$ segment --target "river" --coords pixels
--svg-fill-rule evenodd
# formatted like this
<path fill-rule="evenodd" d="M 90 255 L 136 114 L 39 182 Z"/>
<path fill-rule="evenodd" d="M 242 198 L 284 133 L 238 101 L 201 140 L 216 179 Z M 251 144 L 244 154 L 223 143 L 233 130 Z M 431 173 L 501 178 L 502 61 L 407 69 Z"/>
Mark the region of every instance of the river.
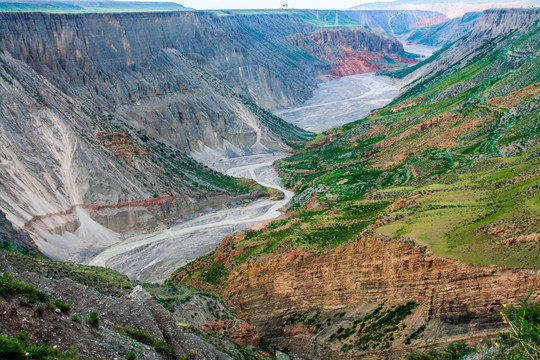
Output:
<path fill-rule="evenodd" d="M 143 282 L 161 282 L 168 278 L 175 269 L 215 249 L 225 236 L 238 231 L 249 229 L 255 225 L 278 217 L 283 213 L 279 210 L 290 201 L 294 194 L 281 186 L 281 181 L 271 164 L 286 154 L 261 154 L 213 161 L 208 157 L 199 159 L 209 166 L 228 175 L 253 179 L 262 185 L 280 190 L 285 194 L 282 200 L 274 201 L 264 198 L 244 206 L 213 211 L 209 210 L 206 214 L 194 214 L 193 218 L 180 220 L 169 228 L 146 233 L 119 234 L 120 239 L 85 262 L 91 265 L 106 266 Z M 315 131 L 320 131 L 364 117 L 371 110 L 383 106 L 392 100 L 398 92 L 391 79 L 370 74 L 362 74 L 343 78 L 321 84 L 311 99 L 302 104 L 275 112 L 286 119 L 302 127 Z"/>
<path fill-rule="evenodd" d="M 283 200 L 274 201 L 267 199 L 261 199 L 247 205 L 230 209 L 224 209 L 198 216 L 192 219 L 174 224 L 170 228 L 146 234 L 137 234 L 129 236 L 102 251 L 91 259 L 87 264 L 108 267 L 127 275 L 131 278 L 146 282 L 160 282 L 168 278 L 173 271 L 179 267 L 198 257 L 210 252 L 219 244 L 224 237 L 232 233 L 250 228 L 255 224 L 278 217 L 282 213 L 278 210 L 291 200 L 293 193 L 281 187 L 279 178 L 272 166 L 273 162 L 283 156 L 283 154 L 264 154 L 234 158 L 213 164 L 214 167 L 231 176 L 251 178 L 264 186 L 274 188 L 284 192 Z"/>
<path fill-rule="evenodd" d="M 316 132 L 320 132 L 365 117 L 372 110 L 384 106 L 397 96 L 398 91 L 391 78 L 372 74 L 363 74 L 345 77 L 322 83 L 314 92 L 312 97 L 301 104 L 294 106 L 275 110 L 273 113 L 298 126 Z"/>

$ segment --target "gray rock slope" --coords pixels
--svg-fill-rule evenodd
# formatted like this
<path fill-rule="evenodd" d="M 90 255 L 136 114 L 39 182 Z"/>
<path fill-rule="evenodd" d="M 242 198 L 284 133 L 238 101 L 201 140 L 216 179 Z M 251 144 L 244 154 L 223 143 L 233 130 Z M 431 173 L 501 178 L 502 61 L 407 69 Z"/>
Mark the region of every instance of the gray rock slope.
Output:
<path fill-rule="evenodd" d="M 268 103 L 288 103 L 294 97 L 308 94 L 314 81 L 309 70 L 322 65 L 285 40 L 267 40 L 288 31 L 301 30 L 301 22 L 288 16 L 265 19 L 246 17 L 221 18 L 210 14 L 190 12 L 159 13 L 52 15 L 37 13 L 4 13 L 0 15 L 0 137 L 0 206 L 17 226 L 40 223 L 27 229 L 35 236 L 41 236 L 40 231 L 64 232 L 80 229 L 82 221 L 74 211 L 75 205 L 108 206 L 149 199 L 151 204 L 138 203 L 136 206 L 157 205 L 156 211 L 170 219 L 209 206 L 216 206 L 227 201 L 221 194 L 241 192 L 230 179 L 214 172 L 195 162 L 187 154 L 209 148 L 230 156 L 256 152 L 284 151 L 289 149 L 285 142 L 308 134 L 260 110 L 249 98 L 262 100 L 269 93 Z M 254 84 L 241 95 L 221 82 L 220 77 L 232 83 Z M 148 221 L 132 221 L 133 212 L 124 212 L 127 221 L 144 226 Z M 155 204 L 166 192 L 174 201 L 174 207 L 167 201 Z M 261 28 L 274 23 L 274 32 L 263 34 Z M 282 52 L 281 46 L 291 50 Z"/>

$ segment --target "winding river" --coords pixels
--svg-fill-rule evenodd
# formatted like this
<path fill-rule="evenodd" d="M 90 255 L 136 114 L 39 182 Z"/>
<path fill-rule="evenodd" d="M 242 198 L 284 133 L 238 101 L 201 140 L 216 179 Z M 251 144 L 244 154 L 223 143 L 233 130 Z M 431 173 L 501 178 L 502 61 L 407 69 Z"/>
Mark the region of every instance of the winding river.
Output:
<path fill-rule="evenodd" d="M 174 270 L 190 261 L 211 251 L 218 245 L 225 236 L 234 232 L 251 228 L 255 224 L 281 216 L 280 209 L 291 200 L 293 193 L 281 187 L 279 178 L 272 167 L 272 163 L 284 154 L 276 154 L 272 155 L 264 154 L 234 158 L 213 165 L 229 175 L 253 179 L 264 186 L 274 188 L 284 192 L 283 200 L 274 201 L 267 199 L 260 199 L 248 205 L 230 209 L 225 209 L 199 216 L 193 219 L 178 223 L 167 229 L 146 234 L 138 234 L 127 238 L 107 248 L 92 258 L 88 263 L 92 265 L 109 267 L 127 275 L 131 278 L 146 282 L 160 282 L 168 278 Z"/>
<path fill-rule="evenodd" d="M 265 186 L 280 190 L 284 193 L 283 199 L 276 201 L 261 199 L 244 206 L 196 215 L 194 218 L 173 224 L 170 228 L 149 233 L 123 234 L 120 240 L 100 252 L 87 261 L 88 264 L 109 267 L 143 282 L 162 282 L 177 268 L 215 249 L 224 237 L 235 232 L 248 229 L 265 221 L 277 218 L 281 215 L 281 209 L 291 200 L 294 194 L 281 186 L 281 181 L 271 164 L 286 154 L 261 154 L 228 159 L 214 160 L 204 159 L 205 164 L 217 170 L 232 176 L 250 178 Z M 315 131 L 321 131 L 348 122 L 362 118 L 371 110 L 385 105 L 396 96 L 398 91 L 389 78 L 377 76 L 373 74 L 362 74 L 339 79 L 321 84 L 315 92 L 313 97 L 304 103 L 287 109 L 278 109 L 275 113 L 300 126 Z"/>

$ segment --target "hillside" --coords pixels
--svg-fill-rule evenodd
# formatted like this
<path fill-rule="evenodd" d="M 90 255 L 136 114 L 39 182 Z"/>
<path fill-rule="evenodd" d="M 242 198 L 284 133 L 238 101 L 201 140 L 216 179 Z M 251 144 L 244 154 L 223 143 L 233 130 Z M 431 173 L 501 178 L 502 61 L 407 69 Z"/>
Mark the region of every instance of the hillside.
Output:
<path fill-rule="evenodd" d="M 461 17 L 452 19 L 447 22 L 419 29 L 408 34 L 406 42 L 410 43 L 438 47 L 443 47 L 457 40 L 473 30 L 477 23 L 481 13 L 466 13 Z"/>
<path fill-rule="evenodd" d="M 175 221 L 182 216 L 212 208 L 221 208 L 266 196 L 264 190 L 251 183 L 222 175 L 193 160 L 190 153 L 207 154 L 220 158 L 288 151 L 312 138 L 312 134 L 286 122 L 263 109 L 290 104 L 309 95 L 317 83 L 317 76 L 327 73 L 346 59 L 342 52 L 357 39 L 345 36 L 338 44 L 328 39 L 311 43 L 308 50 L 288 38 L 300 34 L 307 37 L 325 30 L 300 16 L 285 14 L 241 14 L 221 15 L 203 12 L 177 12 L 81 14 L 0 13 L 0 89 L 2 122 L 0 126 L 3 140 L 0 149 L 3 165 L 0 169 L 0 207 L 17 227 L 24 227 L 48 256 L 80 261 L 119 240 L 118 232 L 152 229 Z M 396 66 L 404 56 L 402 47 L 394 40 L 363 30 L 361 35 L 370 40 L 369 44 L 355 51 L 379 58 L 377 69 Z M 336 50 L 331 60 L 318 55 L 328 46 Z M 354 34 L 354 30 L 342 30 L 341 34 Z M 60 251 L 68 241 L 70 251 Z"/>
<path fill-rule="evenodd" d="M 2 248 L 0 252 L 0 310 L 3 314 L 0 318 L 0 359 L 97 359 L 113 358 L 130 359 L 268 359 L 269 348 L 259 336 L 256 329 L 237 317 L 221 300 L 192 288 L 132 283 L 123 275 L 109 269 L 54 261 L 31 254 L 17 242 L 28 235 L 14 229 L 6 219 L 0 219 L 1 231 Z"/>
<path fill-rule="evenodd" d="M 420 64 L 393 74 L 406 84 L 401 94 L 391 105 L 373 112 L 366 118 L 323 133 L 292 156 L 276 164 L 287 184 L 297 192 L 287 216 L 258 230 L 227 237 L 216 251 L 178 270 L 169 280 L 173 284 L 188 284 L 212 291 L 229 299 L 241 317 L 250 321 L 270 343 L 305 359 L 369 358 L 402 358 L 414 349 L 426 349 L 465 339 L 476 346 L 504 326 L 497 316 L 500 302 L 514 303 L 539 287 L 540 252 L 538 245 L 540 166 L 539 110 L 540 78 L 540 10 L 492 10 L 484 12 L 473 32 Z M 530 301 L 539 301 L 536 291 Z"/>

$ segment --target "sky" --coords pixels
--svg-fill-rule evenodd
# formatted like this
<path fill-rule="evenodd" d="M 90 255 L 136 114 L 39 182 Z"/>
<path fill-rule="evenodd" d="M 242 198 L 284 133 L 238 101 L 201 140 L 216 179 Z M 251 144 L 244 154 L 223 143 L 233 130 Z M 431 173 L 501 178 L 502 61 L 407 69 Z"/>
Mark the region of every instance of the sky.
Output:
<path fill-rule="evenodd" d="M 374 2 L 378 0 L 168 0 L 171 1 L 177 2 L 185 6 L 198 9 L 272 9 L 279 8 L 284 4 L 288 4 L 289 8 L 306 9 L 345 9 L 366 2 Z"/>

